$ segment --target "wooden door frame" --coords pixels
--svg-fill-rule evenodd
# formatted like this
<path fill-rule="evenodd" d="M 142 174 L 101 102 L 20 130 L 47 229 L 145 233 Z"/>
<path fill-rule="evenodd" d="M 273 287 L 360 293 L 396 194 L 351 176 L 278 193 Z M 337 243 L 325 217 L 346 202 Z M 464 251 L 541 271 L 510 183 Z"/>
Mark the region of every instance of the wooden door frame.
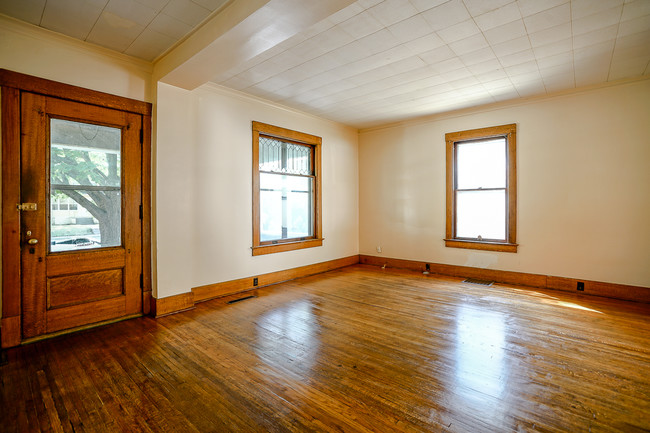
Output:
<path fill-rule="evenodd" d="M 19 345 L 22 341 L 21 272 L 21 255 L 19 246 L 21 242 L 21 226 L 20 213 L 15 206 L 21 201 L 20 181 L 21 177 L 20 149 L 21 143 L 21 126 L 20 97 L 22 92 L 29 92 L 51 97 L 134 113 L 142 116 L 142 218 L 141 222 L 142 236 L 142 314 L 149 314 L 150 310 L 152 285 L 151 266 L 151 127 L 152 105 L 148 103 L 32 76 L 0 68 L 2 149 L 2 316 L 0 332 L 1 347 L 6 348 Z"/>

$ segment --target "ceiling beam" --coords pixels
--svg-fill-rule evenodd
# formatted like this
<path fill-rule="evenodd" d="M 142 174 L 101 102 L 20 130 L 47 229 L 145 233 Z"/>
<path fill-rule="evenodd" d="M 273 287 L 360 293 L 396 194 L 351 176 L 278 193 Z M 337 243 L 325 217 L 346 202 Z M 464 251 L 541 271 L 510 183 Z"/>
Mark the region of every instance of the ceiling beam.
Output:
<path fill-rule="evenodd" d="M 321 0 L 315 1 L 293 0 L 234 0 L 178 46 L 155 63 L 154 68 L 154 80 L 189 90 L 193 89 L 209 81 L 213 77 L 257 56 L 280 43 L 326 18 L 354 2 L 354 0 Z"/>

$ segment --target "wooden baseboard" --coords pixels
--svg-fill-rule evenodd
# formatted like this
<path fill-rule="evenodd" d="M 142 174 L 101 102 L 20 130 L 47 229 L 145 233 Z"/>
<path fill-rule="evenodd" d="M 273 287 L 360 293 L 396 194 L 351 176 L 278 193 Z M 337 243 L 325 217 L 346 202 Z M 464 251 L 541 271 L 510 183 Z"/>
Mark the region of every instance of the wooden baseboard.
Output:
<path fill-rule="evenodd" d="M 151 315 L 157 318 L 167 315 L 195 308 L 194 294 L 190 292 L 186 293 L 183 293 L 176 295 L 163 298 L 151 298 Z"/>
<path fill-rule="evenodd" d="M 2 318 L 0 331 L 1 347 L 6 348 L 12 347 L 20 345 L 21 341 L 21 316 L 13 316 L 11 317 L 6 317 Z"/>
<path fill-rule="evenodd" d="M 619 284 L 545 275 L 461 266 L 440 264 L 421 261 L 399 259 L 365 255 L 360 255 L 360 263 L 377 266 L 383 266 L 411 270 L 421 272 L 425 271 L 428 263 L 430 273 L 448 276 L 474 278 L 493 281 L 502 283 L 558 290 L 580 294 L 646 303 L 650 303 L 650 288 L 646 287 Z M 584 291 L 577 291 L 577 282 L 584 282 Z"/>
<path fill-rule="evenodd" d="M 355 255 L 347 257 L 280 271 L 257 275 L 249 277 L 192 288 L 192 292 L 196 303 L 249 290 L 298 278 L 325 272 L 335 269 L 359 263 L 359 256 Z M 254 278 L 258 279 L 258 285 L 254 286 Z"/>

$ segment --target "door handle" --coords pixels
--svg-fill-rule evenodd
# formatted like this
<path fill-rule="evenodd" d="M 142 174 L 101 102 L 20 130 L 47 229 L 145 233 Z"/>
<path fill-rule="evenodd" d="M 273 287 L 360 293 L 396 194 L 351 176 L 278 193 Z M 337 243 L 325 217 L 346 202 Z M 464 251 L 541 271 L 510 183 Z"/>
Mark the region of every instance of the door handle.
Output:
<path fill-rule="evenodd" d="M 38 244 L 38 239 L 30 239 L 27 241 L 29 245 L 34 245 Z"/>

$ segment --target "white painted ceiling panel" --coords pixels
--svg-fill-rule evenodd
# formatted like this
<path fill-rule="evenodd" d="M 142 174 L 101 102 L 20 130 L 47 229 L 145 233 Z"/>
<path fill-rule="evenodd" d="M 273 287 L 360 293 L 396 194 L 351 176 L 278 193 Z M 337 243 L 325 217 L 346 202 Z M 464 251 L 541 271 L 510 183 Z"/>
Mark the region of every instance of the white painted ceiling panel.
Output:
<path fill-rule="evenodd" d="M 477 105 L 546 94 L 623 79 L 641 78 L 650 74 L 650 0 L 359 0 L 344 8 L 332 7 L 336 12 L 297 33 L 270 40 L 261 32 L 251 42 L 265 44 L 257 54 L 208 73 L 214 83 L 360 128 Z M 0 13 L 146 60 L 155 59 L 231 2 L 238 0 L 0 0 Z M 270 11 L 280 11 L 296 4 L 295 0 L 270 0 Z M 319 5 L 334 5 L 337 0 L 320 0 Z"/>

